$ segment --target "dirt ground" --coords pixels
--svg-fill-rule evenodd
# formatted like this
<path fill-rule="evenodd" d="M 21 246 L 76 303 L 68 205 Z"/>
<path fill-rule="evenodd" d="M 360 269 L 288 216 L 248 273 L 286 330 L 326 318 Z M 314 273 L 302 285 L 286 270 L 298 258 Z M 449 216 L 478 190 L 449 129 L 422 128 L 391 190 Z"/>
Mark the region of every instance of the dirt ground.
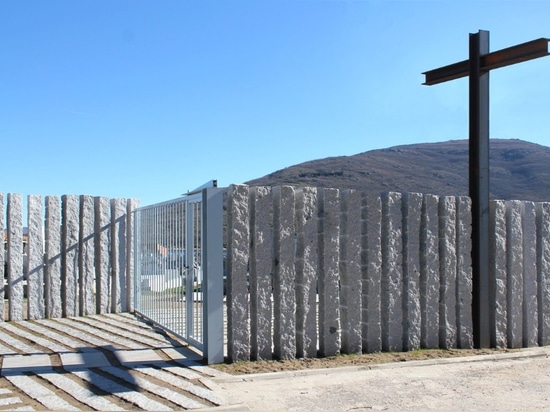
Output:
<path fill-rule="evenodd" d="M 333 368 L 347 366 L 360 366 L 364 365 L 397 362 L 402 362 L 442 358 L 495 354 L 517 351 L 513 349 L 451 349 L 447 350 L 439 349 L 423 349 L 407 352 L 385 352 L 366 354 L 338 355 L 333 357 L 284 360 L 273 360 L 243 361 L 231 363 L 227 363 L 211 366 L 221 371 L 235 375 L 312 369 Z"/>

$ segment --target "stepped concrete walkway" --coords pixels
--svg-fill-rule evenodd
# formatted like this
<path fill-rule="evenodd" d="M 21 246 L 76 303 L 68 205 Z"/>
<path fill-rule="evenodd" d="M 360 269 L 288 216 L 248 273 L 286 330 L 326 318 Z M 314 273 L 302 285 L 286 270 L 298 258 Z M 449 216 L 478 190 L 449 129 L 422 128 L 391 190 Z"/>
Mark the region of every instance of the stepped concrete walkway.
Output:
<path fill-rule="evenodd" d="M 201 357 L 179 341 L 130 314 L 107 314 L 84 317 L 13 322 L 0 322 L 0 410 L 49 410 L 53 411 L 76 410 L 99 410 L 103 411 L 130 410 L 165 411 L 191 409 L 206 410 L 228 405 L 225 399 L 213 390 L 218 387 L 211 383 L 211 378 L 225 375 L 200 363 Z"/>

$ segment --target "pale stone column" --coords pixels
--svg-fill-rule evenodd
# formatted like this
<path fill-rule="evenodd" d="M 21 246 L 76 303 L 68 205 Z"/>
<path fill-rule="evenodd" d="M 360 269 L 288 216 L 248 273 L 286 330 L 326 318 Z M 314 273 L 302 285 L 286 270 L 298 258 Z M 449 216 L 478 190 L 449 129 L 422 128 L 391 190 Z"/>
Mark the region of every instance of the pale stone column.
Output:
<path fill-rule="evenodd" d="M 319 258 L 318 253 L 318 197 L 316 188 L 307 187 L 297 190 L 296 197 L 297 207 L 296 211 L 297 233 L 296 273 L 297 325 L 297 357 L 317 357 L 317 283 Z"/>
<path fill-rule="evenodd" d="M 249 298 L 247 274 L 249 259 L 249 246 L 250 242 L 249 227 L 249 187 L 242 185 L 232 185 L 228 187 L 227 208 L 227 287 L 228 357 L 232 362 L 250 360 Z"/>
<path fill-rule="evenodd" d="M 420 349 L 421 331 L 420 278 L 420 230 L 423 200 L 421 194 L 415 193 L 405 193 L 403 196 L 403 273 L 404 309 L 403 316 L 404 340 L 403 350 L 408 351 Z"/>
<path fill-rule="evenodd" d="M 118 199 L 111 199 L 111 270 L 112 274 L 111 281 L 111 289 L 110 304 L 112 313 L 127 312 L 126 266 L 126 199 Z"/>
<path fill-rule="evenodd" d="M 28 314 L 28 319 L 43 319 L 45 314 L 44 299 L 44 249 L 43 214 L 42 197 L 38 195 L 28 195 L 28 236 L 27 257 L 28 261 L 27 276 L 27 292 Z"/>
<path fill-rule="evenodd" d="M 381 329 L 381 282 L 382 260 L 381 237 L 381 224 L 382 216 L 380 195 L 373 193 L 362 193 L 362 254 L 361 258 L 362 270 L 362 339 L 363 337 L 362 347 L 363 351 L 370 353 L 380 352 L 382 350 Z"/>
<path fill-rule="evenodd" d="M 94 257 L 95 252 L 94 239 L 94 197 L 87 195 L 82 195 L 80 198 L 80 230 L 79 241 L 80 245 L 79 250 L 79 291 L 80 295 L 79 304 L 79 315 L 87 315 L 94 314 L 96 309 L 95 296 L 95 278 Z"/>
<path fill-rule="evenodd" d="M 4 247 L 5 220 L 4 207 L 4 194 L 0 192 L 0 232 L 2 235 L 2 250 Z M 2 279 L 4 279 L 7 274 L 5 272 L 5 260 L 4 251 L 3 249 L 1 254 L 0 252 L 0 274 Z M 0 285 L 0 301 L 4 301 L 5 297 L 5 288 L 3 280 Z M 4 305 L 0 305 L 0 322 L 5 320 L 5 310 Z"/>
<path fill-rule="evenodd" d="M 341 329 L 339 308 L 340 304 L 339 287 L 339 235 L 340 231 L 339 212 L 339 189 L 319 189 L 319 215 L 320 221 L 319 244 L 319 343 L 321 356 L 334 356 L 340 349 L 341 342 L 340 337 Z"/>
<path fill-rule="evenodd" d="M 471 235 L 472 231 L 471 206 L 471 198 L 462 196 L 457 198 L 457 284 L 457 346 L 464 349 L 473 348 L 472 294 L 473 283 L 471 252 L 472 252 Z"/>
<path fill-rule="evenodd" d="M 524 207 L 522 201 L 512 201 L 507 201 L 507 243 L 508 247 L 507 252 L 507 303 L 508 309 L 507 316 L 507 331 L 508 347 L 515 348 L 521 348 L 523 344 L 523 274 L 524 264 L 522 216 Z"/>
<path fill-rule="evenodd" d="M 456 198 L 451 196 L 444 196 L 440 198 L 439 210 L 440 256 L 440 279 L 441 283 L 440 296 L 440 344 L 441 348 L 448 349 L 457 347 L 457 320 L 456 313 L 457 309 L 456 288 L 457 277 L 456 234 Z"/>
<path fill-rule="evenodd" d="M 20 194 L 8 194 L 7 216 L 8 249 L 7 253 L 8 259 L 8 273 L 7 280 L 9 287 L 9 321 L 23 320 L 23 299 L 24 295 L 23 284 L 24 279 L 23 256 L 23 235 L 22 202 L 22 198 Z"/>
<path fill-rule="evenodd" d="M 62 317 L 63 313 L 62 296 L 62 287 L 61 266 L 62 262 L 61 253 L 61 204 L 59 196 L 46 196 L 45 201 L 46 208 L 45 229 L 45 299 L 46 309 L 45 314 L 47 318 L 57 318 Z"/>
<path fill-rule="evenodd" d="M 128 311 L 132 313 L 135 309 L 135 298 L 134 281 L 135 277 L 134 270 L 134 246 L 136 229 L 135 231 L 135 215 L 134 211 L 138 208 L 140 203 L 138 199 L 127 199 L 126 219 L 127 223 L 126 248 L 126 256 L 127 260 L 126 265 L 127 270 L 126 279 L 127 299 L 126 306 Z"/>
<path fill-rule="evenodd" d="M 421 269 L 420 276 L 420 293 L 422 318 L 421 333 L 421 347 L 425 348 L 434 349 L 439 347 L 439 309 L 440 287 L 439 224 L 439 197 L 434 195 L 423 195 L 423 208 L 420 233 L 421 238 L 420 243 L 420 265 Z"/>
<path fill-rule="evenodd" d="M 61 251 L 62 261 L 61 273 L 62 283 L 62 317 L 77 316 L 79 308 L 78 283 L 78 264 L 79 242 L 79 198 L 75 195 L 62 195 L 62 247 Z"/>
<path fill-rule="evenodd" d="M 383 351 L 403 351 L 403 275 L 402 202 L 402 194 L 394 192 L 382 194 L 382 269 L 381 292 L 382 346 Z"/>
<path fill-rule="evenodd" d="M 251 343 L 251 359 L 272 359 L 272 323 L 273 307 L 272 302 L 273 272 L 273 230 L 272 226 L 273 220 L 273 204 L 271 188 L 267 187 L 251 187 L 249 191 L 250 219 L 250 235 L 251 239 L 249 284 L 250 288 L 250 321 Z"/>
<path fill-rule="evenodd" d="M 95 214 L 94 229 L 95 265 L 95 289 L 97 294 L 96 299 L 96 314 L 106 313 L 110 311 L 109 302 L 110 293 L 109 288 L 110 283 L 109 280 L 110 275 L 109 236 L 111 221 L 111 217 L 110 202 L 108 198 L 104 197 L 94 197 L 94 210 Z"/>
<path fill-rule="evenodd" d="M 536 234 L 537 232 L 535 202 L 523 201 L 524 210 L 522 222 L 523 238 L 523 255 L 524 259 L 523 270 L 523 313 L 524 317 L 523 334 L 523 347 L 528 347 L 537 346 L 538 342 L 538 326 L 539 318 L 538 313 L 537 292 L 538 288 L 537 279 L 537 243 Z"/>
<path fill-rule="evenodd" d="M 490 258 L 489 284 L 490 302 L 490 313 L 489 311 L 491 329 L 490 336 L 491 346 L 502 348 L 507 347 L 507 239 L 506 216 L 506 205 L 505 201 L 500 200 L 490 201 L 490 246 L 489 250 Z"/>
<path fill-rule="evenodd" d="M 537 275 L 539 287 L 537 295 L 538 299 L 539 331 L 539 337 L 538 342 L 539 346 L 545 346 L 550 345 L 550 203 L 537 203 Z"/>
<path fill-rule="evenodd" d="M 342 353 L 362 353 L 362 326 L 361 322 L 362 308 L 362 282 L 361 259 L 361 194 L 354 190 L 343 190 L 341 194 L 340 239 L 340 275 L 341 289 L 340 293 L 342 334 Z"/>

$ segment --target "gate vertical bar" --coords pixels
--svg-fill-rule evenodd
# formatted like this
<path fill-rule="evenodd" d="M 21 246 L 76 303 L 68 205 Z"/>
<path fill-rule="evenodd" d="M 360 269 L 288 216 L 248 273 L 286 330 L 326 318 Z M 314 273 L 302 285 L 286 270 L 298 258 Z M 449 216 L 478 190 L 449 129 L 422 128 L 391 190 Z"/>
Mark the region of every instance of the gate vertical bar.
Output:
<path fill-rule="evenodd" d="M 194 242 L 194 210 L 193 203 L 189 201 L 185 201 L 185 208 L 186 229 L 185 238 L 185 271 L 186 275 L 184 280 L 185 284 L 185 312 L 186 318 L 185 323 L 186 337 L 194 337 L 193 329 L 194 311 L 193 304 L 194 284 L 193 274 L 194 252 L 195 247 Z"/>
<path fill-rule="evenodd" d="M 478 348 L 490 347 L 489 310 L 489 70 L 481 70 L 481 56 L 489 53 L 489 32 L 481 30 L 477 33 L 469 35 L 469 104 L 470 108 L 469 119 L 469 168 L 470 196 L 472 200 L 472 226 L 473 312 L 474 346 Z"/>
<path fill-rule="evenodd" d="M 203 271 L 202 288 L 204 294 L 203 307 L 203 357 L 208 364 L 222 363 L 224 359 L 223 324 L 223 191 L 216 188 L 203 189 L 202 196 L 202 230 L 202 258 L 201 266 Z"/>

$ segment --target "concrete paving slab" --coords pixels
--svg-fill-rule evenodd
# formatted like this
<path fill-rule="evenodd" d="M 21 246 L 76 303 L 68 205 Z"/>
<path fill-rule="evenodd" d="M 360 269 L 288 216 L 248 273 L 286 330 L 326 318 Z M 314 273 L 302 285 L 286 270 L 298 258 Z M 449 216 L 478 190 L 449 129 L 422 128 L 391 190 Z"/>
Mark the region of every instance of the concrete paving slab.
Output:
<path fill-rule="evenodd" d="M 36 355 L 31 355 L 27 356 L 23 355 L 5 356 L 3 359 L 1 374 L 4 376 L 8 374 L 27 372 L 46 371 L 51 370 L 51 363 L 49 355 L 45 354 L 38 354 Z"/>
<path fill-rule="evenodd" d="M 95 367 L 101 367 L 110 366 L 110 363 L 102 352 L 96 351 L 97 352 L 73 353 L 64 353 L 60 354 L 62 365 L 69 368 L 82 367 L 90 368 Z"/>
<path fill-rule="evenodd" d="M 144 349 L 140 350 L 117 350 L 113 352 L 121 364 L 128 365 L 140 363 L 163 362 L 165 361 L 153 350 L 149 349 Z"/>

